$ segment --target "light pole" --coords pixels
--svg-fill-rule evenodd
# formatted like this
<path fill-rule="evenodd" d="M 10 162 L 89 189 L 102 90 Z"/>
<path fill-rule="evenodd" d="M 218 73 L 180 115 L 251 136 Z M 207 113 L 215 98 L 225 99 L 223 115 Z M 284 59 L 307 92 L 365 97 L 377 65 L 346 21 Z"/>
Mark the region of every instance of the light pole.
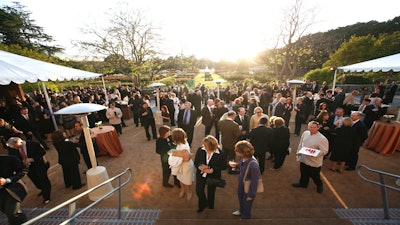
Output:
<path fill-rule="evenodd" d="M 156 124 L 161 125 L 162 125 L 162 120 L 160 108 L 160 100 L 159 91 L 159 87 L 164 86 L 166 85 L 162 83 L 153 83 L 149 85 L 149 87 L 153 87 L 156 88 L 156 97 L 157 111 L 155 113 Z"/>
<path fill-rule="evenodd" d="M 91 138 L 88 120 L 87 115 L 91 114 L 90 113 L 106 109 L 106 107 L 98 104 L 86 103 L 79 103 L 63 108 L 58 111 L 54 113 L 59 115 L 64 114 L 74 114 L 80 116 L 80 120 L 82 124 L 84 136 L 90 160 L 92 167 L 86 173 L 88 188 L 89 189 L 109 179 L 107 172 L 105 167 L 101 166 L 97 166 L 97 163 L 94 150 L 93 143 Z M 98 199 L 113 190 L 112 184 L 108 184 L 90 193 L 89 194 L 89 199 L 93 201 Z"/>
<path fill-rule="evenodd" d="M 217 98 L 220 98 L 220 84 L 224 82 L 225 82 L 227 81 L 220 79 L 216 79 L 218 80 L 213 80 L 213 83 L 214 81 L 217 85 Z"/>

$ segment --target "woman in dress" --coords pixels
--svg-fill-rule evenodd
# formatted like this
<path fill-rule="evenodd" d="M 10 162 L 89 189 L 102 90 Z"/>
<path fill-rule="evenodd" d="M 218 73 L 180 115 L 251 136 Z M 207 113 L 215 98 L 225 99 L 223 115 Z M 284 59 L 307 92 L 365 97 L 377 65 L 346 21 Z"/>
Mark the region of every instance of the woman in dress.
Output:
<path fill-rule="evenodd" d="M 68 188 L 72 186 L 72 189 L 75 190 L 80 188 L 86 184 L 81 183 L 81 179 L 78 164 L 79 166 L 80 156 L 76 147 L 76 144 L 68 140 L 60 130 L 56 130 L 58 131 L 53 132 L 51 137 L 53 144 L 57 151 L 58 155 L 58 162 L 62 168 L 65 187 Z"/>
<path fill-rule="evenodd" d="M 256 159 L 253 155 L 254 155 L 254 149 L 250 142 L 244 141 L 238 141 L 235 146 L 235 153 L 240 159 L 240 163 L 230 163 L 230 166 L 235 167 L 240 166 L 240 173 L 238 179 L 238 188 L 237 192 L 239 201 L 240 209 L 232 213 L 232 215 L 241 216 L 241 219 L 251 219 L 251 211 L 252 205 L 256 196 L 258 184 L 259 180 L 261 177 L 259 166 Z M 250 180 L 250 187 L 248 193 L 245 193 L 243 179 Z M 247 178 L 244 177 L 247 167 L 248 169 Z"/>
<path fill-rule="evenodd" d="M 301 125 L 306 122 L 307 118 L 306 106 L 303 103 L 303 99 L 302 97 L 298 97 L 297 100 L 297 104 L 295 108 L 293 109 L 296 111 L 295 124 L 295 130 L 294 132 L 295 136 L 299 136 L 300 134 L 301 129 Z"/>
<path fill-rule="evenodd" d="M 161 116 L 163 120 L 163 124 L 166 125 L 170 123 L 170 114 L 167 106 L 166 105 L 162 105 L 161 108 Z"/>
<path fill-rule="evenodd" d="M 330 170 L 339 172 L 343 174 L 346 161 L 349 157 L 351 150 L 354 149 L 357 144 L 357 135 L 355 130 L 352 126 L 352 119 L 348 117 L 344 117 L 342 121 L 342 127 L 336 128 L 333 132 L 333 147 L 330 159 L 332 162 L 332 166 Z M 340 165 L 339 169 L 336 169 L 338 162 Z"/>
<path fill-rule="evenodd" d="M 212 185 L 207 185 L 207 197 L 205 193 L 206 179 L 209 178 L 220 179 L 222 170 L 226 169 L 226 161 L 223 152 L 218 149 L 218 142 L 216 138 L 210 135 L 209 135 L 204 138 L 202 142 L 203 146 L 198 149 L 196 153 L 194 164 L 197 169 L 196 176 L 196 193 L 198 197 L 198 213 L 202 212 L 206 208 L 213 209 L 214 205 L 216 186 Z"/>
<path fill-rule="evenodd" d="M 194 179 L 194 164 L 191 158 L 192 154 L 190 151 L 190 147 L 187 141 L 187 136 L 184 130 L 180 128 L 177 128 L 172 131 L 172 135 L 171 135 L 173 142 L 176 146 L 176 150 L 173 150 L 172 153 L 173 156 L 179 156 L 183 158 L 182 162 L 181 167 L 177 173 L 177 179 L 180 181 L 181 189 L 179 196 L 181 199 L 186 195 L 186 199 L 189 200 L 192 198 L 191 186 Z"/>
<path fill-rule="evenodd" d="M 291 114 L 293 110 L 294 106 L 293 108 L 293 99 L 290 97 L 289 97 L 286 99 L 286 103 L 284 104 L 285 110 L 284 108 L 284 113 L 282 117 L 283 118 L 285 122 L 285 126 L 288 128 L 289 128 L 289 124 L 291 116 Z"/>
<path fill-rule="evenodd" d="M 285 158 L 288 153 L 288 148 L 290 144 L 290 134 L 289 129 L 285 126 L 284 125 L 285 122 L 283 118 L 279 117 L 276 117 L 274 121 L 275 127 L 274 125 L 273 132 L 272 151 L 273 152 L 274 160 L 274 167 L 270 169 L 273 170 L 279 170 L 282 166 L 284 162 Z"/>
<path fill-rule="evenodd" d="M 180 111 L 179 105 L 180 101 L 178 97 L 177 97 L 175 93 L 171 93 L 170 96 L 171 100 L 172 99 L 175 110 L 174 117 L 175 121 L 177 121 L 178 117 L 179 109 Z"/>

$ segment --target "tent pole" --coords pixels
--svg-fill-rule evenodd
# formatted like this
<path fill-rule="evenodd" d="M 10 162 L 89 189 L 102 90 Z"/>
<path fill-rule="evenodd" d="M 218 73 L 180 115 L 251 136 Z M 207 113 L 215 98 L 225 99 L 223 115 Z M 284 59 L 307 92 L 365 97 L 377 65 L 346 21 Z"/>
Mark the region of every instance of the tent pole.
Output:
<path fill-rule="evenodd" d="M 337 69 L 335 69 L 333 82 L 332 93 L 333 95 L 335 91 L 336 79 L 337 73 Z"/>
<path fill-rule="evenodd" d="M 51 106 L 50 100 L 48 94 L 47 89 L 45 85 L 45 83 L 46 82 L 42 81 L 43 90 L 45 95 L 46 102 L 50 112 L 52 120 L 55 130 L 58 130 L 58 128 L 55 118 L 52 107 Z"/>
<path fill-rule="evenodd" d="M 105 95 L 106 106 L 107 104 L 108 106 L 109 98 L 108 100 L 108 95 L 106 89 L 104 78 L 104 75 L 101 76 L 103 85 L 103 91 Z"/>

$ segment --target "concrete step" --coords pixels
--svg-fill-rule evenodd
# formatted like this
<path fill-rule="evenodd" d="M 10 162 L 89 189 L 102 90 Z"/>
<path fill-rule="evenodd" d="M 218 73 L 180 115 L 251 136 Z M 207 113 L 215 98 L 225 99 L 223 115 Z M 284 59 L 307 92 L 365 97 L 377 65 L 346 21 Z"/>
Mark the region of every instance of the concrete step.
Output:
<path fill-rule="evenodd" d="M 333 225 L 341 224 L 342 225 L 351 224 L 351 222 L 345 219 L 340 219 L 331 208 L 272 208 L 264 209 L 256 208 L 252 210 L 252 218 L 249 223 L 257 225 L 259 224 L 278 225 L 286 224 L 291 225 L 318 225 L 322 224 Z M 179 224 L 177 225 L 192 224 L 190 225 L 205 224 L 209 225 L 212 224 L 219 225 L 224 224 L 235 225 L 243 224 L 244 221 L 239 217 L 231 215 L 233 209 L 206 209 L 201 213 L 196 213 L 196 211 L 190 210 L 177 210 L 171 209 L 167 210 L 163 209 L 156 224 L 160 225 Z"/>
<path fill-rule="evenodd" d="M 396 225 L 400 224 L 400 208 L 395 208 L 389 209 L 389 215 L 390 219 L 384 219 L 384 212 L 382 208 L 352 208 L 350 209 L 336 209 L 334 210 L 340 218 L 347 219 L 351 221 L 355 225 L 391 225 L 396 224 Z"/>
<path fill-rule="evenodd" d="M 81 225 L 92 224 L 110 224 L 121 225 L 125 224 L 138 225 L 151 225 L 155 224 L 160 214 L 160 210 L 148 209 L 131 209 L 133 210 L 125 209 L 121 210 L 121 219 L 118 219 L 118 210 L 113 208 L 95 208 L 89 210 L 85 212 L 76 219 L 75 222 L 76 225 L 81 224 Z M 35 223 L 35 225 L 49 225 L 58 224 L 68 219 L 68 211 L 65 207 L 52 213 L 46 217 Z M 23 210 L 26 214 L 29 220 L 47 211 L 47 208 L 24 208 Z M 4 217 L 0 217 L 0 225 L 7 225 L 7 219 Z M 76 212 L 78 212 L 82 209 L 77 209 Z"/>

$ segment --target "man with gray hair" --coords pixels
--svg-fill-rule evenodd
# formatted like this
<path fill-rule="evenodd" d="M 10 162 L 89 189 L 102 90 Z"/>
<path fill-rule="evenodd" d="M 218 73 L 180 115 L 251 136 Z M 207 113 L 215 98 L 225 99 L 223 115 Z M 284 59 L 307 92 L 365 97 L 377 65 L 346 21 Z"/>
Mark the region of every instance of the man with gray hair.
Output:
<path fill-rule="evenodd" d="M 223 119 L 218 122 L 218 127 L 221 134 L 222 149 L 224 152 L 227 158 L 227 162 L 235 159 L 235 153 L 234 151 L 236 142 L 237 142 L 241 134 L 241 131 L 239 125 L 234 121 L 236 117 L 236 112 L 232 111 L 228 111 L 226 119 Z M 228 172 L 237 174 L 237 171 L 236 171 L 232 169 Z"/>
<path fill-rule="evenodd" d="M 346 166 L 345 170 L 350 171 L 355 170 L 358 160 L 358 153 L 360 148 L 368 137 L 368 133 L 367 128 L 363 121 L 360 120 L 362 112 L 358 111 L 352 111 L 351 114 L 351 118 L 353 122 L 352 128 L 356 131 L 357 137 L 356 143 L 350 152 L 348 160 L 346 162 L 347 168 Z"/>
<path fill-rule="evenodd" d="M 178 114 L 178 119 L 177 124 L 178 122 L 178 127 L 183 129 L 186 132 L 187 136 L 187 140 L 190 146 L 191 144 L 193 139 L 194 129 L 197 119 L 197 115 L 195 110 L 191 109 L 192 104 L 188 101 L 184 103 L 184 109 L 181 109 Z"/>

